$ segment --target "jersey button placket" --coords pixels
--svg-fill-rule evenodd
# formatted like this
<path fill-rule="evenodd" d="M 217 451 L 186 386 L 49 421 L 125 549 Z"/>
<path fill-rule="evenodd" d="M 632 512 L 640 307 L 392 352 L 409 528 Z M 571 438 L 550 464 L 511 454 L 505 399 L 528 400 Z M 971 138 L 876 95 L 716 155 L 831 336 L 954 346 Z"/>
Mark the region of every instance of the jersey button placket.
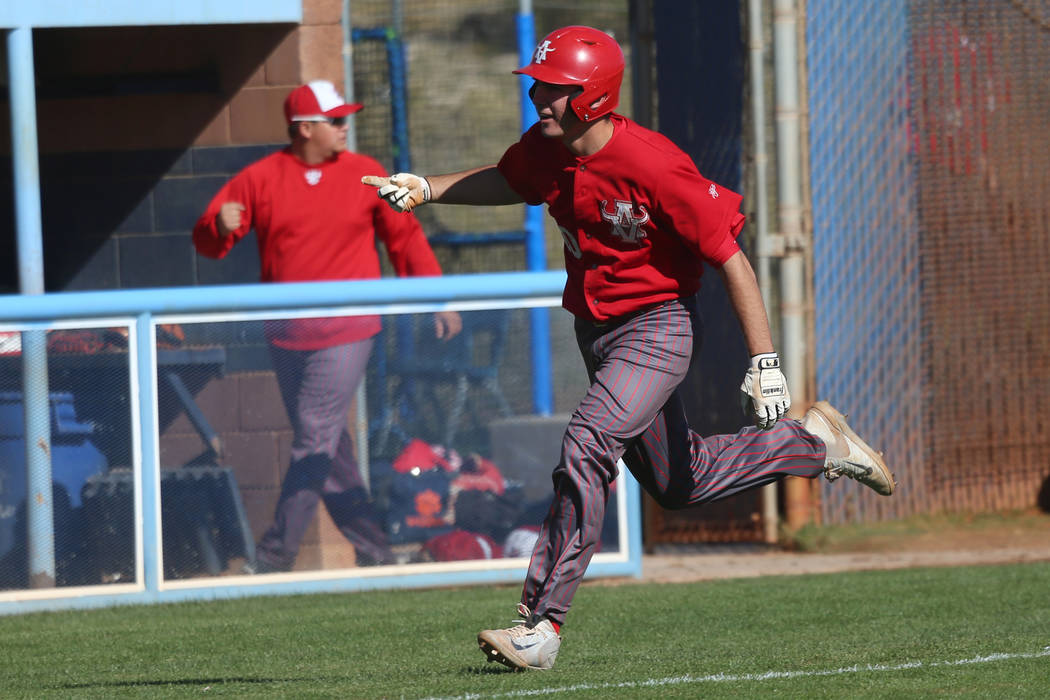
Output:
<path fill-rule="evenodd" d="M 586 164 L 579 164 L 574 181 L 574 195 L 575 205 L 578 216 L 578 222 L 583 216 L 583 212 L 595 204 L 587 201 L 586 197 L 589 189 L 586 184 L 587 178 L 583 176 L 587 169 Z M 598 263 L 582 261 L 584 265 L 585 295 L 589 292 L 591 274 L 598 269 Z M 590 306 L 597 308 L 600 302 L 596 297 L 589 297 Z M 583 231 L 584 238 L 590 241 L 593 237 L 590 231 Z"/>
<path fill-rule="evenodd" d="M 589 188 L 587 187 L 586 180 L 583 174 L 586 170 L 586 165 L 582 164 L 578 166 L 574 179 L 574 187 L 573 198 L 578 220 L 580 219 L 580 213 L 586 211 L 589 205 L 585 199 Z M 586 236 L 590 239 L 590 234 Z"/>

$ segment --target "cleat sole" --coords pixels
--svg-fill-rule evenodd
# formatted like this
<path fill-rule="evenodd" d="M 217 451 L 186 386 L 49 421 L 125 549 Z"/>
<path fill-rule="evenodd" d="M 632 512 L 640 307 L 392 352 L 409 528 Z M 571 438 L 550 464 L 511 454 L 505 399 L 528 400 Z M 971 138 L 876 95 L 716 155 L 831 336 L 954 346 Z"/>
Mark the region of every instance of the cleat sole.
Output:
<path fill-rule="evenodd" d="M 480 649 L 485 655 L 487 662 L 496 662 L 516 671 L 523 671 L 527 669 L 534 668 L 528 665 L 521 660 L 515 657 L 509 657 L 503 653 L 492 644 L 479 635 L 477 640 Z"/>

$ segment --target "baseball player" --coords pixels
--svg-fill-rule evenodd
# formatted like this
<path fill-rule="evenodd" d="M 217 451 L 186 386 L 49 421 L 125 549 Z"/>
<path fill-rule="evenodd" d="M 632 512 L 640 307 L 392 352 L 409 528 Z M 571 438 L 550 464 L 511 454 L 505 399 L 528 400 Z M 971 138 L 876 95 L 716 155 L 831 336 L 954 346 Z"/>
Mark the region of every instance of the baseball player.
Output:
<path fill-rule="evenodd" d="M 360 176 L 381 167 L 376 160 L 347 150 L 348 118 L 363 106 L 345 103 L 331 82 L 318 80 L 294 89 L 283 104 L 291 145 L 246 167 L 217 192 L 193 230 L 193 243 L 202 255 L 222 259 L 253 227 L 257 234 L 262 282 L 379 278 L 376 236 L 382 239 L 398 276 L 438 276 L 442 272 L 415 216 L 399 217 L 360 187 Z M 297 319 L 265 322 L 265 330 L 278 383 L 293 429 L 289 468 L 284 478 L 274 520 L 259 542 L 256 559 L 247 569 L 256 573 L 291 570 L 303 536 L 322 497 L 335 524 L 354 546 L 358 564 L 395 563 L 384 532 L 373 510 L 357 466 L 346 425 L 348 411 L 366 366 L 381 319 L 375 316 Z M 448 339 L 459 332 L 462 318 L 455 312 L 435 313 L 435 336 Z"/>
<path fill-rule="evenodd" d="M 793 475 L 807 478 L 848 476 L 884 495 L 893 493 L 894 479 L 881 457 L 850 429 L 841 413 L 823 401 L 810 408 L 801 421 L 783 419 L 791 404 L 754 274 L 736 239 L 745 221 L 739 210 L 741 196 L 703 177 L 688 156 L 667 139 L 614 112 L 625 64 L 615 39 L 590 27 L 570 26 L 552 32 L 538 44 L 530 64 L 515 71 L 535 79 L 530 94 L 540 120 L 504 153 L 500 163 L 453 174 L 423 177 L 407 173 L 365 179 L 397 211 L 407 211 L 426 202 L 470 204 L 546 204 L 563 237 L 567 280 L 562 305 L 575 316 L 575 333 L 592 385 L 570 418 L 553 478 L 554 496 L 531 559 L 518 610 L 524 621 L 508 629 L 482 630 L 477 641 L 488 659 L 515 668 L 551 669 L 561 646 L 560 630 L 582 576 L 598 544 L 607 497 L 621 458 L 641 485 L 665 508 L 680 508 L 713 501 Z M 702 437 L 688 428 L 679 388 L 699 343 L 701 326 L 695 303 L 704 260 L 719 271 L 752 358 L 741 388 L 745 409 L 756 423 L 733 435 Z"/>

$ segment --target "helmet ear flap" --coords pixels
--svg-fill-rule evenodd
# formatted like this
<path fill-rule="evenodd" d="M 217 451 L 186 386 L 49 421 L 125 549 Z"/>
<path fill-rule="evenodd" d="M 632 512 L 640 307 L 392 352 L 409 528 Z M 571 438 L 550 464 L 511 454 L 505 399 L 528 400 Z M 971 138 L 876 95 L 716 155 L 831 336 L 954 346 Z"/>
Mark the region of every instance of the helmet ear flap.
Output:
<path fill-rule="evenodd" d="M 607 91 L 595 100 L 591 102 L 588 106 L 591 111 L 595 111 L 599 109 L 599 107 L 609 99 L 609 94 Z"/>

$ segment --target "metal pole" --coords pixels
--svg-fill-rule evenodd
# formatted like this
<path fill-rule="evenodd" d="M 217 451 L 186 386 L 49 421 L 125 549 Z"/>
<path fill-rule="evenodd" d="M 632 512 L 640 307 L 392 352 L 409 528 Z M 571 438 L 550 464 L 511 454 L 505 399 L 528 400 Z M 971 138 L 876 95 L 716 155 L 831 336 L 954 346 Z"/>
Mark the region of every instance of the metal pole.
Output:
<path fill-rule="evenodd" d="M 629 4 L 630 21 L 629 34 L 631 45 L 632 107 L 634 121 L 649 129 L 657 129 L 654 112 L 653 87 L 652 75 L 653 69 L 653 44 L 655 40 L 652 16 L 652 0 L 632 0 Z"/>
<path fill-rule="evenodd" d="M 537 415 L 550 416 L 553 407 L 552 366 L 550 339 L 549 313 L 547 308 L 535 308 L 530 311 L 530 347 L 533 371 L 533 399 L 534 411 Z M 526 206 L 524 225 L 526 233 L 526 268 L 531 271 L 543 271 L 547 268 L 542 207 L 538 206 Z M 531 0 L 520 0 L 516 23 L 519 58 L 519 65 L 525 65 L 531 62 L 536 40 Z M 533 125 L 538 119 L 528 93 L 532 80 L 524 75 L 519 77 L 519 86 L 521 106 L 521 123 L 523 132 Z"/>
<path fill-rule="evenodd" d="M 748 0 L 749 22 L 750 84 L 753 130 L 755 174 L 755 186 L 757 273 L 761 294 L 766 306 L 767 317 L 773 318 L 770 302 L 772 289 L 771 268 L 771 244 L 769 230 L 766 136 L 765 74 L 766 46 L 764 36 L 763 7 L 762 0 Z M 765 543 L 776 543 L 778 536 L 777 484 L 773 483 L 763 487 L 761 494 Z"/>
<path fill-rule="evenodd" d="M 344 75 L 344 93 L 347 103 L 355 101 L 353 51 L 352 24 L 352 12 L 351 8 L 352 0 L 343 0 L 342 21 L 342 52 Z M 354 119 L 348 119 L 347 146 L 350 151 L 357 151 L 356 125 Z"/>
<path fill-rule="evenodd" d="M 137 315 L 135 340 L 136 354 L 136 380 L 138 384 L 138 408 L 140 425 L 139 468 L 134 472 L 140 499 L 136 499 L 136 523 L 141 524 L 136 538 L 141 537 L 143 584 L 147 591 L 157 592 L 163 580 L 162 480 L 159 464 L 159 430 L 156 403 L 156 345 L 152 328 L 152 314 L 144 312 Z"/>
<path fill-rule="evenodd" d="M 780 265 L 782 362 L 793 402 L 793 415 L 797 416 L 811 401 L 807 393 L 807 353 L 805 313 L 805 244 L 802 227 L 797 14 L 796 0 L 774 0 L 774 38 L 777 156 L 778 219 L 784 250 Z M 810 517 L 809 485 L 801 480 L 789 479 L 785 483 L 788 525 L 794 529 L 808 522 Z"/>
<path fill-rule="evenodd" d="M 394 144 L 393 165 L 396 172 L 408 172 L 412 170 L 408 131 L 407 98 L 407 68 L 402 37 L 395 28 L 387 29 L 386 38 L 387 52 L 391 89 L 391 100 L 393 140 Z"/>
<path fill-rule="evenodd" d="M 42 231 L 32 36 L 32 27 L 21 27 L 9 31 L 7 37 L 15 214 L 20 290 L 25 295 L 44 294 Z M 23 397 L 26 446 L 28 579 L 30 588 L 49 588 L 55 586 L 55 565 L 51 463 L 51 440 L 46 331 L 28 330 L 22 333 Z"/>
<path fill-rule="evenodd" d="M 355 416 L 352 425 L 355 437 L 356 456 L 362 480 L 366 489 L 370 491 L 370 461 L 368 431 L 367 396 L 366 378 L 362 377 L 355 394 Z M 344 85 L 344 94 L 347 102 L 355 102 L 351 0 L 343 0 L 342 22 Z M 348 121 L 347 148 L 351 151 L 357 151 L 356 126 L 355 120 L 352 116 Z M 380 347 L 374 350 L 382 351 Z"/>

